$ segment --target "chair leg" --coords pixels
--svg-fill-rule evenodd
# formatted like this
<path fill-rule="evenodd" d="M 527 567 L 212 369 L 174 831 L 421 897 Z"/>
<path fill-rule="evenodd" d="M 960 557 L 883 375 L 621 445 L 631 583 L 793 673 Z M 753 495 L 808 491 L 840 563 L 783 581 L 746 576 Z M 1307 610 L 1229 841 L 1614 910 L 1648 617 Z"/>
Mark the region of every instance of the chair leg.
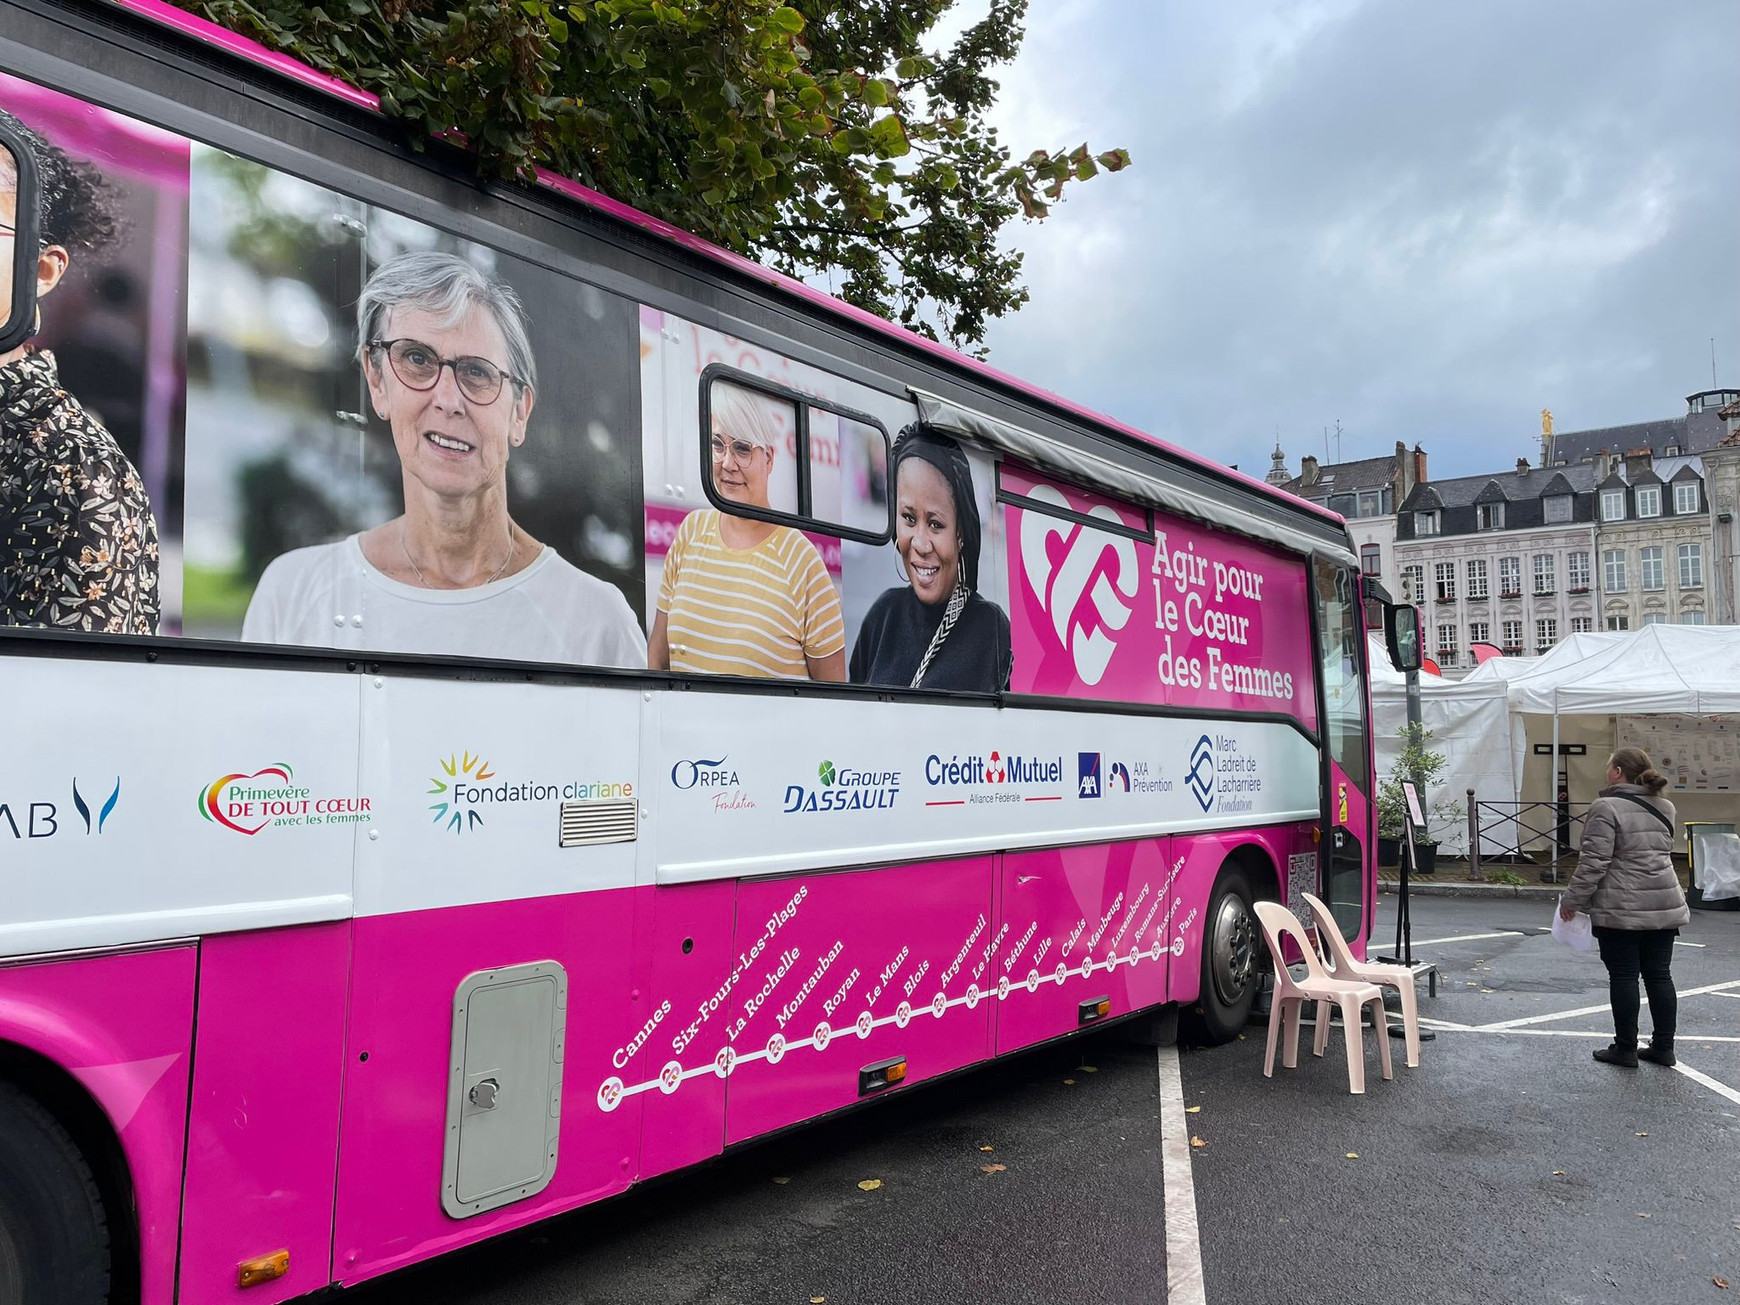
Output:
<path fill-rule="evenodd" d="M 1283 1016 L 1284 999 L 1277 994 L 1272 998 L 1268 1024 L 1264 1070 L 1264 1077 L 1272 1077 L 1277 1041 Z"/>
<path fill-rule="evenodd" d="M 1351 1094 L 1365 1094 L 1365 1083 L 1363 1056 L 1363 1041 L 1360 1018 L 1360 1003 L 1355 995 L 1349 994 L 1339 998 L 1343 1021 L 1343 1026 Z"/>
<path fill-rule="evenodd" d="M 1290 1069 L 1297 1067 L 1299 1031 L 1304 1002 L 1303 998 L 1293 997 L 1287 1004 L 1283 1035 L 1283 1066 Z"/>
<path fill-rule="evenodd" d="M 1405 1062 L 1408 1068 L 1415 1068 L 1419 1066 L 1420 1042 L 1417 1003 L 1417 996 L 1412 977 L 1410 976 L 1399 985 L 1401 1010 L 1405 1040 Z"/>
<path fill-rule="evenodd" d="M 1314 1006 L 1314 1036 L 1313 1055 L 1319 1058 L 1323 1057 L 1328 1038 L 1332 1003 L 1326 1000 L 1318 1000 Z"/>
<path fill-rule="evenodd" d="M 1387 1021 L 1387 1015 L 1380 990 L 1379 994 L 1370 1000 L 1374 1013 L 1374 1028 L 1377 1034 L 1383 1080 L 1389 1081 L 1394 1077 L 1390 1052 Z"/>

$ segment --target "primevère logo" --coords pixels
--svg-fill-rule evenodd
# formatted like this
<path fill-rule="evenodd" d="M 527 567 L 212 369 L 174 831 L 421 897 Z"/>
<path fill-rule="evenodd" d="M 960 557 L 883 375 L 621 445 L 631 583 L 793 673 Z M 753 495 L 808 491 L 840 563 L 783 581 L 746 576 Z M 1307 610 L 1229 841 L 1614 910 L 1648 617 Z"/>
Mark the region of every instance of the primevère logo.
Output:
<path fill-rule="evenodd" d="M 9 796 L 0 797 L 0 833 L 9 833 L 14 840 L 51 838 L 62 832 L 74 832 L 62 809 L 54 800 L 16 800 Z M 121 781 L 117 776 L 112 790 L 95 813 L 81 790 L 76 777 L 71 780 L 72 802 L 87 835 L 102 833 L 119 800 Z"/>
<path fill-rule="evenodd" d="M 427 793 L 437 799 L 429 805 L 433 823 L 457 834 L 480 827 L 486 821 L 481 809 L 551 802 L 635 797 L 631 781 L 597 780 L 509 781 L 501 778 L 482 755 L 463 751 L 438 761 L 438 773 L 431 777 Z"/>
<path fill-rule="evenodd" d="M 900 772 L 866 770 L 844 765 L 836 766 L 832 760 L 823 760 L 817 766 L 815 783 L 788 784 L 783 808 L 784 814 L 861 810 L 893 809 L 900 791 Z"/>
<path fill-rule="evenodd" d="M 253 836 L 268 828 L 302 828 L 357 824 L 372 820 L 371 800 L 367 796 L 324 793 L 317 795 L 312 786 L 299 782 L 290 764 L 279 761 L 250 772 L 228 772 L 201 788 L 198 798 L 199 813 L 209 822 L 243 835 Z"/>

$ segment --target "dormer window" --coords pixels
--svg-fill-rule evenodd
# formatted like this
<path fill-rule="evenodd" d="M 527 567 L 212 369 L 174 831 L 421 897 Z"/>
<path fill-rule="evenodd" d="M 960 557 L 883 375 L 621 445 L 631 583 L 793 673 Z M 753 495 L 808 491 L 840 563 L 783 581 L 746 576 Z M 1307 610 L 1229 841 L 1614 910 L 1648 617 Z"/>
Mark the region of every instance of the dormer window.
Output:
<path fill-rule="evenodd" d="M 1476 506 L 1477 520 L 1477 529 L 1481 531 L 1500 530 L 1504 528 L 1504 504 L 1500 502 L 1479 504 Z"/>
<path fill-rule="evenodd" d="M 1684 481 L 1674 485 L 1674 511 L 1676 515 L 1684 515 L 1695 514 L 1699 509 L 1699 495 L 1697 481 Z"/>
<path fill-rule="evenodd" d="M 1418 511 L 1414 514 L 1415 528 L 1416 537 L 1436 536 L 1439 532 L 1439 513 L 1435 510 L 1428 511 Z"/>
<path fill-rule="evenodd" d="M 1357 514 L 1359 518 L 1368 518 L 1387 514 L 1389 510 L 1389 489 L 1359 491 Z"/>
<path fill-rule="evenodd" d="M 1677 445 L 1669 445 L 1665 447 L 1664 457 L 1671 457 L 1680 455 L 1682 449 Z"/>
<path fill-rule="evenodd" d="M 1604 490 L 1601 495 L 1601 513 L 1603 521 L 1621 521 L 1625 519 L 1625 494 L 1623 490 Z"/>
<path fill-rule="evenodd" d="M 1661 516 L 1661 491 L 1659 485 L 1645 485 L 1636 488 L 1635 493 L 1637 516 L 1641 518 L 1652 518 Z"/>
<path fill-rule="evenodd" d="M 1549 524 L 1570 523 L 1573 519 L 1573 497 L 1569 495 L 1554 495 L 1545 499 L 1545 521 Z"/>

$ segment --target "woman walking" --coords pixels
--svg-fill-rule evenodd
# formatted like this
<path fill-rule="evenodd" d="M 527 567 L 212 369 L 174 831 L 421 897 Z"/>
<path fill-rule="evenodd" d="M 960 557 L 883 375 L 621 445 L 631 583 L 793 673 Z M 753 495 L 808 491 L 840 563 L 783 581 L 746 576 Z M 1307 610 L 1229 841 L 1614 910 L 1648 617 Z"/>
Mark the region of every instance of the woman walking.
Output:
<path fill-rule="evenodd" d="M 1660 795 L 1668 782 L 1652 768 L 1648 755 L 1636 748 L 1624 748 L 1611 755 L 1606 786 L 1590 808 L 1583 831 L 1578 866 L 1561 904 L 1561 916 L 1568 921 L 1578 910 L 1588 910 L 1608 974 L 1615 1033 L 1613 1044 L 1592 1054 L 1601 1063 L 1635 1068 L 1642 1058 L 1669 1067 L 1676 1063 L 1673 1047 L 1678 1003 L 1670 972 L 1674 937 L 1690 920 L 1690 911 L 1671 862 L 1676 809 Z M 1652 1041 L 1646 1049 L 1638 1050 L 1640 973 L 1647 996 L 1653 1025 Z"/>

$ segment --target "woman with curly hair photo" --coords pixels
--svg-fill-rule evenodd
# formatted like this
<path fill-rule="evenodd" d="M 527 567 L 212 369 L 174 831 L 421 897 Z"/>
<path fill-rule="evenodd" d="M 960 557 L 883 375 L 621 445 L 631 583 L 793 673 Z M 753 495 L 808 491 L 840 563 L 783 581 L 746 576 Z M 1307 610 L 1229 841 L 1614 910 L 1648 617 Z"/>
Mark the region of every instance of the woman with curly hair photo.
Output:
<path fill-rule="evenodd" d="M 141 478 L 112 435 L 60 383 L 55 355 L 26 343 L 0 355 L 0 624 L 102 633 L 157 634 L 160 616 L 157 526 Z M 75 159 L 2 109 L 0 119 L 31 152 L 37 176 L 40 241 L 35 266 L 37 299 L 46 298 L 62 281 L 78 254 L 97 255 L 116 241 L 118 227 L 113 198 L 103 177 L 87 162 Z M 0 149 L 0 303 L 10 303 L 19 199 L 17 166 L 8 152 Z"/>

